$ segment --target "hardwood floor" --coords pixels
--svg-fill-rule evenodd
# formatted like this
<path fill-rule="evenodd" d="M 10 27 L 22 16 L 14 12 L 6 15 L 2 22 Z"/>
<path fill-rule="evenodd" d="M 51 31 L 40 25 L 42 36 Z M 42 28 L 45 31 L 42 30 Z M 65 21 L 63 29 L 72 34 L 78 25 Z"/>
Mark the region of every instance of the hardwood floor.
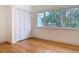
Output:
<path fill-rule="evenodd" d="M 53 53 L 57 52 L 60 53 L 65 52 L 69 53 L 67 52 L 75 53 L 75 52 L 79 53 L 79 46 L 72 45 L 58 42 L 52 41 L 44 40 L 33 38 L 25 40 L 24 40 L 16 43 L 12 45 L 13 44 L 6 43 L 8 42 L 2 43 L 0 45 L 0 52 L 3 53 Z"/>

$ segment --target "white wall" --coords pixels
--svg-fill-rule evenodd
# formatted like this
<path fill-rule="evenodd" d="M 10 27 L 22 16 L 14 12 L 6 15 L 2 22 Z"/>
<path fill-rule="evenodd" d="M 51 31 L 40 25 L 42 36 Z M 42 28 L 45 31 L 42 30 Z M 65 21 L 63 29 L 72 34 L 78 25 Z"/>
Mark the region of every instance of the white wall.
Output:
<path fill-rule="evenodd" d="M 74 6 L 58 6 L 54 5 L 56 6 L 52 5 L 54 6 L 35 6 L 33 7 L 32 20 L 33 24 L 32 22 L 32 27 L 33 31 L 32 29 L 32 35 L 33 37 L 37 37 L 42 39 L 46 39 L 49 40 L 62 42 L 72 44 L 79 45 L 79 30 L 74 30 L 60 29 L 55 29 L 51 28 L 53 29 L 45 28 L 36 28 L 35 25 L 36 16 L 35 18 L 36 15 L 36 12 L 40 12 L 45 10 L 49 10 L 63 8 L 72 7 Z"/>
<path fill-rule="evenodd" d="M 10 35 L 11 31 L 10 33 L 10 19 L 11 21 L 10 16 L 10 11 L 9 7 L 11 6 L 0 5 L 0 42 L 8 41 L 9 40 L 11 36 Z"/>

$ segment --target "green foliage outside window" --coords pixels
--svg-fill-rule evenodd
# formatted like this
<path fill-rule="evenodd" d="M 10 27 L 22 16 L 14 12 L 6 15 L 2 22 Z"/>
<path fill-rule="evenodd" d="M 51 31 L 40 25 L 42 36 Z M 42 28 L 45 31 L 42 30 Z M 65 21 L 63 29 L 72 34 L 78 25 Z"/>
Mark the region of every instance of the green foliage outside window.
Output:
<path fill-rule="evenodd" d="M 37 22 L 38 25 L 38 23 L 41 25 L 42 23 L 42 26 L 46 26 L 55 27 L 63 27 L 61 26 L 68 27 L 79 27 L 79 8 L 67 8 L 65 9 L 56 10 L 48 11 L 43 12 L 43 16 L 42 18 L 40 14 L 39 16 L 40 16 L 39 18 L 38 15 L 37 16 L 37 20 L 40 19 L 38 20 L 41 20 L 40 24 L 39 21 L 38 21 Z M 41 13 L 36 13 L 39 14 Z M 40 27 L 40 26 L 39 26 L 39 27 Z"/>

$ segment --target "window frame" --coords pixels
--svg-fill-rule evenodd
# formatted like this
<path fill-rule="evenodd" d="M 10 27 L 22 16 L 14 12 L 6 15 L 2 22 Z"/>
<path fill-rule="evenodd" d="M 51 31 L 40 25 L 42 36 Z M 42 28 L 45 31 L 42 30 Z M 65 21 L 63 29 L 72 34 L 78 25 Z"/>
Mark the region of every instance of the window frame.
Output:
<path fill-rule="evenodd" d="M 44 11 L 38 12 L 36 12 L 35 18 L 36 16 L 35 27 L 38 28 L 42 28 L 55 29 L 69 29 L 74 30 L 75 29 L 79 29 L 79 27 L 67 27 L 63 25 L 62 26 L 62 22 L 61 23 L 61 27 L 56 27 L 58 26 L 52 27 L 54 26 L 50 27 L 52 26 L 47 26 L 37 27 L 37 14 L 40 13 L 44 13 L 44 19 L 45 17 L 45 12 L 48 12 L 56 10 L 61 10 L 61 11 L 60 11 L 62 15 L 62 9 L 63 10 L 65 10 L 65 13 L 67 8 L 68 9 L 72 10 L 70 9 L 72 8 L 79 8 L 79 6 L 77 6 L 73 7 L 63 8 L 58 9 L 60 8 L 56 9 Z M 61 19 L 61 21 L 64 21 L 62 19 Z M 71 13 L 71 11 L 69 12 Z M 62 17 L 62 16 L 61 15 L 61 17 Z M 66 16 L 65 17 L 66 19 Z M 70 15 L 70 17 L 71 17 L 71 16 Z"/>

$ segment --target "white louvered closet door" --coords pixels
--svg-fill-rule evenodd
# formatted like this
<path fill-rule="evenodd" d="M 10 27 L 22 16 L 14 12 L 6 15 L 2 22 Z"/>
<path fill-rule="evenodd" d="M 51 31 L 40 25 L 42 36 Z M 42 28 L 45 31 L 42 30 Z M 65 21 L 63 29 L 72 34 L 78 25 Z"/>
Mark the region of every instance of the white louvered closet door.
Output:
<path fill-rule="evenodd" d="M 20 37 L 21 35 L 20 39 L 22 40 L 25 39 L 25 11 L 20 10 L 20 15 L 19 13 L 20 17 Z M 26 30 L 27 30 L 27 29 L 26 28 Z"/>
<path fill-rule="evenodd" d="M 15 32 L 16 36 L 16 40 L 18 41 L 28 38 L 29 33 L 30 25 L 29 21 L 30 17 L 29 13 L 23 10 L 17 9 L 16 15 L 17 13 L 16 20 L 16 34 Z"/>
<path fill-rule="evenodd" d="M 25 12 L 25 24 L 24 22 L 25 26 L 24 24 L 25 28 L 25 37 L 28 38 L 29 38 L 31 30 L 30 25 L 31 27 L 30 22 L 30 13 L 29 12 Z"/>
<path fill-rule="evenodd" d="M 21 28 L 20 24 L 21 26 L 20 22 L 21 23 L 20 17 L 21 19 L 20 15 L 21 17 L 20 12 L 20 10 L 16 9 L 16 13 L 15 20 L 15 40 L 17 41 L 21 40 L 21 34 L 20 36 L 21 31 L 20 26 Z"/>

